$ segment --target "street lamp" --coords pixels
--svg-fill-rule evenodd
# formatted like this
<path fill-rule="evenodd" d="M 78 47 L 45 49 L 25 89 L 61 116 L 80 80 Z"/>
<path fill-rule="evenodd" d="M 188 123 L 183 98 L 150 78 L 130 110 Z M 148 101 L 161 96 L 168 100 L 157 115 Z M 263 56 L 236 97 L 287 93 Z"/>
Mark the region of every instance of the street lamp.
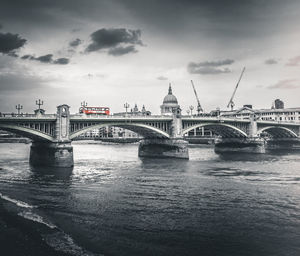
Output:
<path fill-rule="evenodd" d="M 194 108 L 195 107 L 191 105 L 189 108 L 191 112 L 191 117 L 193 115 L 192 112 Z"/>
<path fill-rule="evenodd" d="M 18 115 L 20 115 L 20 110 L 23 109 L 23 106 L 19 104 L 17 106 L 16 104 L 16 108 L 18 111 Z"/>
<path fill-rule="evenodd" d="M 42 102 L 39 98 L 39 100 L 36 100 L 36 106 L 37 104 L 39 108 L 38 108 L 40 111 L 40 106 L 43 105 L 43 100 Z"/>
<path fill-rule="evenodd" d="M 81 106 L 84 107 L 86 107 L 88 105 L 87 102 L 83 101 L 82 103 L 81 101 Z"/>
<path fill-rule="evenodd" d="M 130 106 L 127 102 L 124 104 L 124 108 L 126 109 L 126 117 L 127 115 L 127 110 Z"/>

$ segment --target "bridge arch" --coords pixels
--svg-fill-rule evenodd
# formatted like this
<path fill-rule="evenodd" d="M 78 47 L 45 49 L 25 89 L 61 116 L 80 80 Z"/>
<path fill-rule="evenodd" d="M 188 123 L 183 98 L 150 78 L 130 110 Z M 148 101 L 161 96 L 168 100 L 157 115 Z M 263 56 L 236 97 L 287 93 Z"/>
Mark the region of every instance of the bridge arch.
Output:
<path fill-rule="evenodd" d="M 123 128 L 137 133 L 145 137 L 146 138 L 170 138 L 170 135 L 166 132 L 163 131 L 159 129 L 148 125 L 142 124 L 132 123 L 128 123 L 124 124 L 124 123 L 115 122 L 113 123 L 109 123 L 93 125 L 88 127 L 85 127 L 70 134 L 70 138 L 71 140 L 77 137 L 82 134 L 94 129 L 98 129 L 104 127 L 111 126 Z"/>
<path fill-rule="evenodd" d="M 192 130 L 193 130 L 197 128 L 206 127 L 216 133 L 216 134 L 226 138 L 227 137 L 231 138 L 233 137 L 240 138 L 238 137 L 243 137 L 244 138 L 249 136 L 242 130 L 234 126 L 229 124 L 219 123 L 203 123 L 201 124 L 197 124 L 187 128 L 183 130 L 183 134 L 185 134 Z"/>
<path fill-rule="evenodd" d="M 49 135 L 34 129 L 31 129 L 26 127 L 14 125 L 6 124 L 0 124 L 0 129 L 3 130 L 14 133 L 33 140 L 36 141 L 44 141 L 53 142 L 54 140 L 54 138 L 53 137 Z"/>
<path fill-rule="evenodd" d="M 269 127 L 265 127 L 259 130 L 258 131 L 258 135 L 260 135 L 264 132 L 266 132 L 272 136 L 272 137 L 277 138 L 297 138 L 298 136 L 295 132 L 285 127 L 279 126 L 267 126 Z"/>

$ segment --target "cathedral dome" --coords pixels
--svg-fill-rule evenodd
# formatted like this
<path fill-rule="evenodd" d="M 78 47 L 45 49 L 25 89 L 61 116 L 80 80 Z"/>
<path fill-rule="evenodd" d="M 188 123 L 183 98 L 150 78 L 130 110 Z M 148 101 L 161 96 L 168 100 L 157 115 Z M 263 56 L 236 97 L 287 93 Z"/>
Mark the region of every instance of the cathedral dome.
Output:
<path fill-rule="evenodd" d="M 178 102 L 177 99 L 172 93 L 172 89 L 170 84 L 169 89 L 168 95 L 165 96 L 163 102 L 163 104 L 176 104 L 177 106 Z"/>

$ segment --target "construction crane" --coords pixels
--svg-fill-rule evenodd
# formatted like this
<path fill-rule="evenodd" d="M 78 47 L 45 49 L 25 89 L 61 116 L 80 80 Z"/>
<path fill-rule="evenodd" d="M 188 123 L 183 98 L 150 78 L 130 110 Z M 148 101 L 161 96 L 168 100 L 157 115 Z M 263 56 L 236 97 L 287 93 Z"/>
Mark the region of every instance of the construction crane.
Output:
<path fill-rule="evenodd" d="M 227 106 L 228 109 L 230 106 L 232 111 L 233 109 L 233 108 L 235 105 L 233 101 L 233 99 L 234 97 L 240 82 L 242 77 L 245 70 L 245 67 L 244 67 L 239 78 L 238 83 L 237 83 L 233 93 Z"/>
<path fill-rule="evenodd" d="M 194 92 L 197 102 L 197 115 L 199 116 L 202 111 L 203 113 L 203 110 L 201 106 L 200 101 L 197 94 L 193 81 L 191 79 L 191 82 Z"/>

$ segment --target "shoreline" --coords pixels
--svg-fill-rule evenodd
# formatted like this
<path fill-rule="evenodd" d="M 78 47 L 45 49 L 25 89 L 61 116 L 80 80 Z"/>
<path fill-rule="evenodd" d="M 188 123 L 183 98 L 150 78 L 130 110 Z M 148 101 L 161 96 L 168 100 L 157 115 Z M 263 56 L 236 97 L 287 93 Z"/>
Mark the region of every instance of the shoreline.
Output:
<path fill-rule="evenodd" d="M 72 254 L 67 254 L 63 252 L 57 251 L 46 243 L 44 239 L 41 235 L 41 231 L 45 232 L 49 232 L 43 225 L 26 219 L 18 215 L 15 208 L 7 202 L 0 200 L 0 238 L 1 252 L 5 255 L 21 256 L 26 255 L 32 255 L 55 256 L 69 256 Z"/>
<path fill-rule="evenodd" d="M 32 256 L 81 256 L 81 255 L 90 256 L 103 255 L 98 253 L 94 253 L 86 250 L 75 242 L 71 236 L 66 233 L 50 221 L 40 215 L 38 208 L 27 203 L 7 196 L 0 193 L 0 244 L 3 255 L 21 256 L 25 255 Z"/>

